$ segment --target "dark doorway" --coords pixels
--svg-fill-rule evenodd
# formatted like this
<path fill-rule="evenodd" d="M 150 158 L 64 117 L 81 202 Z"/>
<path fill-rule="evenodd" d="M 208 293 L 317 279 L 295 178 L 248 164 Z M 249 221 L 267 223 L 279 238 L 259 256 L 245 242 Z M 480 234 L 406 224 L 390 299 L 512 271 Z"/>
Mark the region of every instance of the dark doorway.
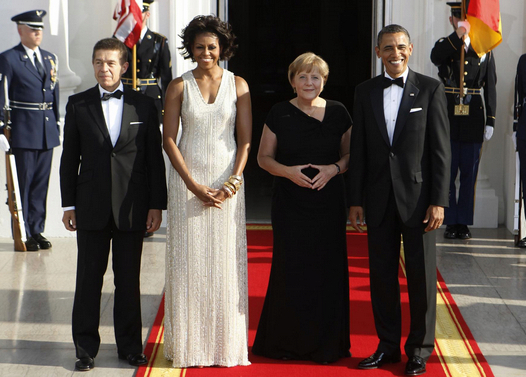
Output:
<path fill-rule="evenodd" d="M 275 103 L 293 98 L 294 94 L 287 78 L 288 65 L 299 55 L 309 51 L 319 55 L 328 62 L 330 70 L 329 78 L 321 97 L 342 102 L 352 115 L 352 108 L 355 86 L 371 77 L 371 59 L 372 1 L 359 0 L 229 0 L 229 20 L 238 39 L 239 48 L 235 56 L 228 64 L 229 70 L 242 77 L 248 82 L 251 91 L 253 112 L 253 135 L 252 150 L 245 170 L 247 217 L 248 222 L 270 222 L 270 205 L 273 177 L 258 166 L 256 158 L 261 134 L 267 113 Z"/>

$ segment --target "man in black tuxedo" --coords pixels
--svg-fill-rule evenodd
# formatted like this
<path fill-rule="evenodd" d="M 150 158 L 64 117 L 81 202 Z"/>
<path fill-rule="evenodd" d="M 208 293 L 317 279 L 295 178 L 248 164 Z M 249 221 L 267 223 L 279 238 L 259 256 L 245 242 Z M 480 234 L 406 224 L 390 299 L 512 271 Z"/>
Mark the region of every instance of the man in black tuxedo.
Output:
<path fill-rule="evenodd" d="M 519 154 L 520 168 L 520 178 L 522 190 L 523 207 L 526 202 L 526 120 L 526 112 L 524 108 L 526 104 L 526 54 L 523 54 L 520 58 L 517 65 L 517 70 L 515 84 L 515 92 L 514 121 L 513 130 L 516 137 L 516 148 Z M 526 236 L 518 241 L 517 246 L 522 248 L 526 248 Z"/>
<path fill-rule="evenodd" d="M 162 210 L 166 208 L 167 197 L 164 165 L 157 111 L 153 99 L 129 89 L 123 89 L 121 77 L 128 67 L 126 60 L 127 52 L 125 45 L 113 37 L 96 42 L 93 52 L 93 66 L 98 85 L 84 92 L 71 96 L 66 109 L 63 152 L 61 160 L 60 175 L 62 202 L 64 209 L 63 223 L 68 230 L 77 232 L 78 257 L 76 291 L 74 301 L 72 327 L 77 359 L 75 366 L 76 370 L 86 371 L 94 368 L 94 360 L 100 345 L 99 327 L 101 292 L 103 277 L 107 267 L 111 240 L 115 289 L 114 314 L 114 326 L 119 359 L 125 359 L 132 365 L 142 365 L 147 363 L 147 358 L 142 352 L 142 331 L 140 300 L 140 269 L 144 231 L 156 231 L 161 224 Z"/>
<path fill-rule="evenodd" d="M 434 230 L 441 226 L 448 201 L 450 161 L 449 127 L 444 86 L 438 81 L 410 70 L 407 65 L 413 49 L 408 31 L 399 25 L 388 25 L 380 31 L 375 49 L 378 57 L 382 59 L 386 73 L 356 86 L 348 183 L 350 210 L 349 218 L 354 228 L 362 231 L 365 209 L 368 236 L 371 298 L 379 344 L 375 353 L 358 364 L 360 369 L 375 369 L 385 364 L 401 361 L 400 343 L 401 339 L 401 309 L 398 277 L 401 235 L 403 238 L 404 252 L 410 302 L 411 328 L 405 347 L 408 360 L 405 371 L 406 375 L 419 375 L 425 373 L 426 362 L 433 350 L 436 312 L 436 243 Z"/>

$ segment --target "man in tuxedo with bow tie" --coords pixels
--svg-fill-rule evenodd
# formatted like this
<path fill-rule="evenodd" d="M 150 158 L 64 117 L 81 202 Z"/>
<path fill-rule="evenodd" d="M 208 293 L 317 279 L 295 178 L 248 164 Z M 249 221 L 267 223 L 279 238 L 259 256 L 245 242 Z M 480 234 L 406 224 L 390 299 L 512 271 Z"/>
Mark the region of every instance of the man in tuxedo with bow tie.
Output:
<path fill-rule="evenodd" d="M 403 237 L 404 259 L 410 304 L 411 329 L 404 347 L 408 359 L 405 369 L 406 375 L 419 375 L 426 372 L 426 363 L 434 348 L 436 309 L 436 229 L 441 226 L 448 201 L 450 157 L 449 128 L 444 87 L 439 81 L 415 72 L 407 67 L 413 48 L 408 31 L 399 25 L 388 25 L 380 31 L 375 49 L 385 68 L 385 73 L 356 86 L 348 182 L 349 218 L 353 227 L 360 231 L 366 214 L 368 238 L 371 298 L 375 323 L 379 344 L 374 354 L 359 363 L 359 369 L 375 369 L 387 363 L 401 362 L 401 309 L 398 276 L 401 241 Z"/>
<path fill-rule="evenodd" d="M 158 115 L 153 99 L 129 89 L 123 89 L 121 77 L 128 67 L 126 46 L 115 38 L 100 40 L 94 47 L 92 61 L 98 85 L 84 92 L 70 96 L 66 110 L 63 153 L 61 158 L 60 175 L 62 202 L 64 209 L 63 223 L 68 230 L 77 231 L 78 261 L 72 325 L 77 358 L 75 370 L 86 371 L 92 369 L 100 344 L 100 337 L 98 332 L 102 284 L 107 265 L 111 242 L 115 290 L 114 307 L 114 325 L 118 356 L 135 366 L 147 364 L 147 358 L 142 352 L 142 333 L 139 280 L 144 231 L 156 231 L 161 224 L 162 210 L 166 208 L 167 194 Z"/>
<path fill-rule="evenodd" d="M 0 55 L 0 105 L 2 109 L 8 100 L 11 110 L 11 147 L 15 158 L 20 191 L 23 217 L 25 221 L 25 231 L 27 235 L 26 251 L 37 251 L 51 248 L 51 242 L 42 235 L 45 227 L 47 194 L 52 162 L 53 149 L 60 144 L 59 135 L 59 104 L 58 61 L 56 55 L 40 48 L 44 27 L 43 18 L 47 12 L 43 10 L 34 10 L 15 15 L 11 20 L 16 22 L 21 43 Z M 3 133 L 4 114 L 0 110 L 0 133 Z"/>

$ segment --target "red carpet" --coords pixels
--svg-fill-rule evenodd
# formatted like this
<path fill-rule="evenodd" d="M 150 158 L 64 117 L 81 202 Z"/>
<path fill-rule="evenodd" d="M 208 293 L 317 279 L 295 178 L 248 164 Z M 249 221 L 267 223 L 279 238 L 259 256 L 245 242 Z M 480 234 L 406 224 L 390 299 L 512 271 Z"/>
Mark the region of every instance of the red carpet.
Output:
<path fill-rule="evenodd" d="M 342 359 L 336 363 L 324 366 L 309 362 L 297 361 L 279 361 L 256 356 L 249 351 L 251 366 L 228 368 L 196 368 L 182 369 L 172 368 L 170 363 L 164 359 L 162 351 L 163 332 L 164 302 L 161 302 L 158 315 L 150 335 L 145 352 L 150 358 L 150 362 L 147 366 L 139 368 L 136 376 L 225 377 L 266 377 L 270 376 L 305 377 L 314 377 L 365 376 L 369 377 L 388 376 L 403 376 L 406 359 L 404 355 L 401 363 L 386 366 L 379 369 L 366 371 L 355 368 L 358 362 L 375 351 L 378 341 L 375 332 L 370 301 L 366 234 L 353 233 L 349 232 L 347 236 L 348 244 L 350 291 L 351 358 Z M 426 376 L 494 376 L 439 274 L 439 286 L 437 314 L 437 339 L 435 345 L 435 351 L 428 362 Z M 269 226 L 249 226 L 248 234 L 249 310 L 249 346 L 253 343 L 266 291 L 272 255 L 272 232 Z M 404 319 L 403 334 L 407 334 L 409 330 L 409 313 L 406 281 L 404 277 L 404 265 L 401 261 L 400 278 L 402 301 L 402 314 Z"/>

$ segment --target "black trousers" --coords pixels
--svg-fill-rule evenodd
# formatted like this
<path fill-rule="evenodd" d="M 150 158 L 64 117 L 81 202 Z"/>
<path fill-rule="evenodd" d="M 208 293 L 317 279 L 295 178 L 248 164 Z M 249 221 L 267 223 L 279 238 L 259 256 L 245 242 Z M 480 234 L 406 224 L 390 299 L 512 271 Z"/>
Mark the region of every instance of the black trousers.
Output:
<path fill-rule="evenodd" d="M 112 256 L 112 266 L 114 274 L 114 329 L 118 352 L 123 355 L 134 354 L 142 352 L 142 328 L 140 298 L 140 270 L 144 231 L 123 232 L 117 229 L 112 217 L 105 228 L 99 231 L 77 230 L 77 236 L 78 254 L 76 288 L 74 300 L 72 324 L 73 338 L 76 349 L 77 358 L 89 356 L 94 358 L 97 354 L 100 346 L 99 324 L 100 320 L 101 294 L 104 275 L 107 268 L 111 242 Z"/>
<path fill-rule="evenodd" d="M 378 351 L 391 355 L 400 353 L 401 331 L 401 315 L 400 288 L 398 276 L 401 240 L 403 236 L 403 241 L 410 309 L 411 322 L 409 335 L 405 344 L 405 352 L 408 357 L 419 356 L 427 360 L 433 351 L 435 335 L 437 282 L 436 265 L 436 231 L 424 233 L 425 225 L 414 227 L 408 227 L 401 221 L 392 189 L 382 223 L 377 227 L 368 226 L 369 263 L 370 273 L 371 298 L 376 329 L 380 341 Z"/>

